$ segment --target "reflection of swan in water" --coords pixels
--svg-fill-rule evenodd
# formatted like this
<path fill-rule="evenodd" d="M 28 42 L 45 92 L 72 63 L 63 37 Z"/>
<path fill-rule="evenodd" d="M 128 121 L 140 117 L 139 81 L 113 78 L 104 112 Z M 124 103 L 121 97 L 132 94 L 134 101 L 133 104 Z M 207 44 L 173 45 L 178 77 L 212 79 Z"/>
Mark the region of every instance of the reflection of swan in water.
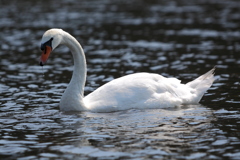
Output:
<path fill-rule="evenodd" d="M 168 108 L 181 105 L 182 104 L 195 104 L 199 102 L 205 92 L 212 84 L 214 80 L 213 69 L 193 81 L 186 84 L 181 84 L 179 79 L 173 78 L 166 78 L 158 74 L 146 73 L 137 73 L 129 75 L 110 81 L 85 97 L 84 96 L 84 87 L 86 79 L 86 62 L 84 52 L 81 46 L 76 39 L 66 32 L 60 29 L 50 29 L 44 33 L 41 43 L 41 50 L 43 51 L 40 62 L 40 66 L 44 64 L 48 58 L 52 50 L 53 50 L 60 44 L 64 44 L 69 47 L 72 53 L 74 61 L 74 68 L 71 80 L 60 101 L 60 109 L 63 111 L 87 111 L 85 110 L 96 112 L 109 112 L 129 109 L 134 108 L 138 109 L 157 108 Z"/>
<path fill-rule="evenodd" d="M 211 122 L 213 119 L 212 110 L 200 104 L 195 104 L 197 105 L 184 105 L 180 107 L 175 107 L 167 109 L 156 109 L 144 110 L 132 109 L 121 111 L 110 113 L 112 114 L 106 113 L 99 113 L 87 112 L 81 113 L 81 117 L 84 118 L 86 117 L 91 118 L 95 118 L 96 121 L 99 120 L 107 121 L 106 125 L 120 125 L 128 126 L 127 128 L 130 126 L 135 126 L 145 125 L 143 126 L 160 125 L 165 123 L 173 125 L 172 124 L 171 122 L 177 122 L 181 123 L 186 124 L 183 122 Z M 102 124 L 98 122 L 100 125 Z M 179 119 L 181 119 L 181 122 L 180 121 Z"/>

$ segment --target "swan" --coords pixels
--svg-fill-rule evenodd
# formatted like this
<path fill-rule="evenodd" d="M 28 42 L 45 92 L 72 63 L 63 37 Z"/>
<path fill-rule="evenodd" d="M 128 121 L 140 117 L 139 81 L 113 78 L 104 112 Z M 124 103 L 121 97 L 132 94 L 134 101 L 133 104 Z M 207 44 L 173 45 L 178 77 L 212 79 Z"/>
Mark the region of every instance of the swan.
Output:
<path fill-rule="evenodd" d="M 211 86 L 215 79 L 214 76 L 215 67 L 203 75 L 192 81 L 182 85 L 181 81 L 175 78 L 166 78 L 158 74 L 150 73 L 137 73 L 124 76 L 111 81 L 100 87 L 93 92 L 84 97 L 84 88 L 86 80 L 87 71 L 85 55 L 83 49 L 78 41 L 68 33 L 60 29 L 53 28 L 46 31 L 43 35 L 41 42 L 41 48 L 42 52 L 39 64 L 43 66 L 47 60 L 51 52 L 60 44 L 66 45 L 71 51 L 74 61 L 73 73 L 70 82 L 60 100 L 60 111 L 80 111 L 103 112 L 111 112 L 130 109 L 147 109 L 168 108 L 187 104 L 198 104 L 204 94 Z"/>

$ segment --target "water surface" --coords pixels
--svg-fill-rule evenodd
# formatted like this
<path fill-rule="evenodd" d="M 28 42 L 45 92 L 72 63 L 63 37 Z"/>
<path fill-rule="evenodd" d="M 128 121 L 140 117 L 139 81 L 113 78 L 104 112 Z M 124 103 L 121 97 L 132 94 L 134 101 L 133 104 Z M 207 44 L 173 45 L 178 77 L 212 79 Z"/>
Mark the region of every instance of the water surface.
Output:
<path fill-rule="evenodd" d="M 239 94 L 240 36 L 240 2 L 234 0 L 202 1 L 204 0 L 188 1 L 181 0 L 175 1 L 138 1 L 134 0 L 126 1 L 111 1 L 105 0 L 91 1 L 51 0 L 47 2 L 25 0 L 27 1 L 1 1 L 0 27 L 1 31 L 0 56 L 0 129 L 0 159 L 148 159 L 238 159 L 240 155 L 240 119 L 239 108 L 240 98 Z M 88 66 L 88 74 L 85 91 L 86 95 L 112 79 L 136 72 L 149 72 L 158 73 L 168 77 L 175 77 L 181 79 L 184 83 L 192 80 L 216 66 L 217 80 L 203 98 L 200 105 L 184 106 L 171 109 L 139 110 L 132 110 L 110 113 L 93 113 L 87 112 L 68 114 L 60 112 L 58 104 L 62 94 L 71 77 L 73 61 L 68 49 L 64 47 L 58 47 L 51 55 L 45 67 L 38 66 L 38 62 L 41 52 L 39 48 L 42 34 L 49 28 L 62 28 L 76 37 L 82 45 L 86 54 Z"/>

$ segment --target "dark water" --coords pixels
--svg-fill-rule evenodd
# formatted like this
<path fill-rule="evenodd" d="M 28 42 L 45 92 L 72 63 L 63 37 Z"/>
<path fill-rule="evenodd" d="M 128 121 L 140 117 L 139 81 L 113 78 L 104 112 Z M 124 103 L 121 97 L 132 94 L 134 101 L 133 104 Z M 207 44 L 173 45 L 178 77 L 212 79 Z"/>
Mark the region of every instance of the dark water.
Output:
<path fill-rule="evenodd" d="M 130 0 L 126 1 L 110 0 L 75 1 L 71 0 L 30 1 L 13 1 L 1 0 L 0 5 L 1 10 L 0 19 L 0 68 L 0 159 L 162 159 L 240 159 L 240 97 L 239 93 L 240 63 L 240 2 L 236 0 L 197 0 L 193 1 L 185 0 L 167 1 L 159 0 Z M 101 85 L 117 77 L 136 72 L 152 72 L 161 74 L 168 77 L 176 77 L 187 83 L 217 65 L 216 75 L 218 79 L 202 99 L 201 105 L 185 106 L 168 110 L 159 109 L 155 110 L 132 110 L 110 113 L 91 113 L 87 112 L 71 114 L 66 114 L 59 111 L 58 105 L 60 98 L 70 79 L 72 71 L 72 58 L 67 48 L 60 47 L 51 55 L 47 65 L 43 67 L 38 66 L 38 60 L 41 54 L 39 48 L 41 36 L 48 28 L 63 28 L 76 37 L 85 49 L 88 66 L 88 76 L 85 90 L 86 95 Z"/>

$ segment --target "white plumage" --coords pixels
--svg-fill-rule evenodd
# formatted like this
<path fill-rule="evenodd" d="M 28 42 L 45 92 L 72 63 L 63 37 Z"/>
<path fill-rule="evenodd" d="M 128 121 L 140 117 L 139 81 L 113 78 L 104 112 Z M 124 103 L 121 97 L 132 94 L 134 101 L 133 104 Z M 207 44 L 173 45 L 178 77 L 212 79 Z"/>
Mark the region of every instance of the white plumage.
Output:
<path fill-rule="evenodd" d="M 203 95 L 211 86 L 215 79 L 213 75 L 214 68 L 205 74 L 194 80 L 186 84 L 182 84 L 181 81 L 175 78 L 166 78 L 160 75 L 151 73 L 137 73 L 125 76 L 111 81 L 95 90 L 95 91 L 84 97 L 83 91 L 86 79 L 86 65 L 85 56 L 82 48 L 75 38 L 66 32 L 60 29 L 52 29 L 45 32 L 42 39 L 42 45 L 49 45 L 49 41 L 51 40 L 51 44 L 52 50 L 60 44 L 64 44 L 68 46 L 73 54 L 74 62 L 74 69 L 72 78 L 60 101 L 60 109 L 64 111 L 81 111 L 104 112 L 110 112 L 122 110 L 133 109 L 168 108 L 185 104 L 197 104 L 201 99 Z M 41 65 L 47 60 L 41 58 Z M 43 52 L 42 57 L 45 56 Z"/>

